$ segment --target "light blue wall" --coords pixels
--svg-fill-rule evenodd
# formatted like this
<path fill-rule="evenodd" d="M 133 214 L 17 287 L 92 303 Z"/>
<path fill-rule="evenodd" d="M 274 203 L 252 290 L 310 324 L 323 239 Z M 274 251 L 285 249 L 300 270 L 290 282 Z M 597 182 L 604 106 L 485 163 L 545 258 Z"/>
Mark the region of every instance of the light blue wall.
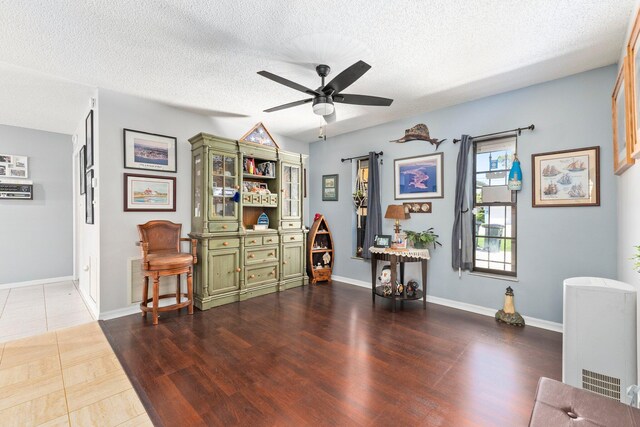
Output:
<path fill-rule="evenodd" d="M 428 276 L 428 295 L 496 309 L 501 307 L 505 288 L 511 284 L 516 294 L 516 309 L 523 315 L 562 323 L 562 280 L 568 277 L 585 275 L 616 277 L 616 188 L 612 168 L 610 95 L 616 76 L 616 66 L 609 66 L 557 80 L 419 115 L 312 143 L 310 150 L 311 165 L 309 182 L 310 216 L 319 211 L 327 218 L 337 248 L 334 274 L 356 280 L 370 281 L 370 263 L 351 258 L 353 205 L 350 198 L 352 182 L 352 167 L 349 162 L 341 163 L 339 158 L 363 155 L 370 151 L 384 151 L 384 163 L 381 167 L 381 203 L 383 211 L 393 202 L 393 159 L 431 153 L 435 150 L 429 143 L 417 141 L 397 145 L 388 141 L 401 137 L 406 129 L 418 123 L 427 123 L 432 137 L 449 139 L 439 147 L 444 154 L 444 199 L 433 199 L 433 214 L 417 214 L 403 224 L 403 228 L 419 231 L 434 226 L 444 246 L 432 252 Z M 459 146 L 451 143 L 463 133 L 477 135 L 524 126 L 535 123 L 536 131 L 523 133 L 518 142 L 518 151 L 524 174 L 524 188 L 518 195 L 518 283 L 464 274 L 461 280 L 451 266 L 451 235 L 453 222 L 456 160 Z M 531 208 L 531 154 L 587 146 L 601 146 L 601 207 Z M 339 202 L 321 202 L 321 175 L 340 174 Z M 407 278 L 418 277 L 417 266 L 407 265 Z M 391 234 L 392 220 L 383 220 L 383 232 Z"/>
<path fill-rule="evenodd" d="M 28 156 L 29 179 L 33 181 L 34 189 L 33 200 L 0 200 L 0 225 L 2 229 L 0 240 L 0 284 L 4 284 L 71 276 L 73 272 L 73 217 L 72 142 L 71 135 L 62 134 L 24 128 L 0 125 L 0 153 Z"/>

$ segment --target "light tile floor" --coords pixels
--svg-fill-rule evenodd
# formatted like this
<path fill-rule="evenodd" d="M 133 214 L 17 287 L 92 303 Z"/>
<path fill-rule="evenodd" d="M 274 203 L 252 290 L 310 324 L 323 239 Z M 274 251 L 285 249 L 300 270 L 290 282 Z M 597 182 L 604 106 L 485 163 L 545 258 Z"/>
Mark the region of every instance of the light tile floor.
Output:
<path fill-rule="evenodd" d="M 0 342 L 4 342 L 89 322 L 94 320 L 72 281 L 63 282 L 0 290 Z"/>
<path fill-rule="evenodd" d="M 0 425 L 7 426 L 152 426 L 150 419 L 97 322 L 92 322 L 83 325 L 0 344 Z"/>

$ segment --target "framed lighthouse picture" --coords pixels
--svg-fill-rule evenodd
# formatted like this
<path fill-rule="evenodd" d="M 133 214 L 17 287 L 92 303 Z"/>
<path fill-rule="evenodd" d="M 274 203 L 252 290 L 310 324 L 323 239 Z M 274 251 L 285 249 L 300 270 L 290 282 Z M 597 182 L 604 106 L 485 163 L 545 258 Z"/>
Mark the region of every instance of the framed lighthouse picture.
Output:
<path fill-rule="evenodd" d="M 176 212 L 176 177 L 129 174 L 124 174 L 124 211 L 140 211 L 151 212 L 153 211 Z"/>

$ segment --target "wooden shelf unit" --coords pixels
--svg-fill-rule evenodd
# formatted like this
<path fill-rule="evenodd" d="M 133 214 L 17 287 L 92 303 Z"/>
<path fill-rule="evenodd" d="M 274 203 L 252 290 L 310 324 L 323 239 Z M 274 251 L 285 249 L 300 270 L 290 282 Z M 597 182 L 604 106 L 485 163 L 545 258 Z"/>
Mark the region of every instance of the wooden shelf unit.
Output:
<path fill-rule="evenodd" d="M 309 232 L 307 248 L 308 248 L 307 268 L 311 283 L 324 282 L 331 282 L 331 277 L 335 256 L 334 246 L 331 234 L 325 218 L 321 215 L 313 224 Z M 330 262 L 325 264 L 323 257 L 326 252 L 331 256 Z M 326 248 L 322 249 L 313 248 L 317 244 Z M 322 268 L 316 268 L 319 262 Z"/>

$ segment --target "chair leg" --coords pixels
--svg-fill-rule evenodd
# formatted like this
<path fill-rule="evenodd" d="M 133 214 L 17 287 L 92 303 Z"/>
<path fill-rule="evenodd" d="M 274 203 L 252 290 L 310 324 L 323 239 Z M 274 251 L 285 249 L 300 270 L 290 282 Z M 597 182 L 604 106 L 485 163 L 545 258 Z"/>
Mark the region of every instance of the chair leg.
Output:
<path fill-rule="evenodd" d="M 155 274 L 157 275 L 154 275 L 153 288 L 153 304 L 152 313 L 153 321 L 153 325 L 157 325 L 158 323 L 158 314 L 159 292 L 159 274 Z"/>
<path fill-rule="evenodd" d="M 180 290 L 181 292 L 180 279 L 180 274 L 176 275 L 176 304 L 179 304 L 181 300 L 181 295 Z"/>
<path fill-rule="evenodd" d="M 148 276 L 144 276 L 142 294 L 142 302 L 146 308 L 147 305 L 148 295 L 149 276 L 148 278 Z M 146 311 L 142 310 L 142 317 L 146 319 Z"/>
<path fill-rule="evenodd" d="M 194 310 L 193 305 L 194 307 L 193 298 L 193 294 L 192 273 L 192 268 L 190 268 L 187 273 L 187 293 L 189 301 L 188 310 L 188 314 L 193 314 Z"/>

